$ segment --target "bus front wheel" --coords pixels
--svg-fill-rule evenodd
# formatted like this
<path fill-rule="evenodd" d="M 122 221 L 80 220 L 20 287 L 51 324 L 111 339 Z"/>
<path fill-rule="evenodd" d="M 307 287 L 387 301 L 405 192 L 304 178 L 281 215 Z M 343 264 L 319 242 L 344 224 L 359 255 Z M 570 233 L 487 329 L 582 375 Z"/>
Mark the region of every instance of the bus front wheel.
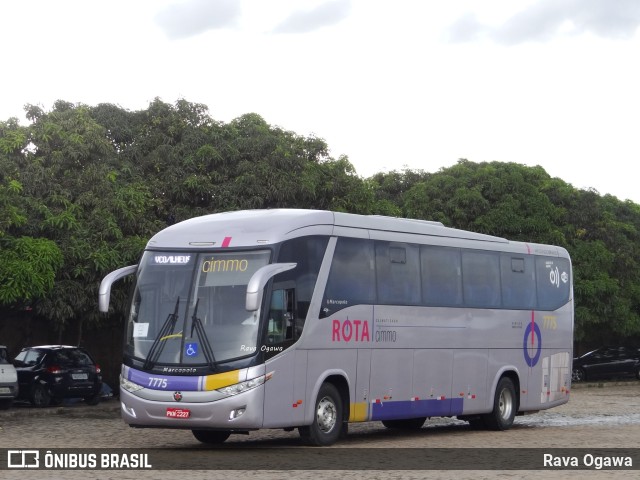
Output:
<path fill-rule="evenodd" d="M 343 425 L 343 409 L 342 400 L 337 388 L 333 384 L 325 383 L 320 388 L 315 405 L 313 422 L 310 426 L 299 427 L 300 436 L 313 445 L 318 446 L 327 446 L 336 442 L 342 433 Z"/>
<path fill-rule="evenodd" d="M 484 422 L 489 429 L 496 430 L 506 430 L 512 426 L 517 409 L 517 400 L 515 388 L 511 379 L 503 376 L 498 383 L 496 390 L 494 401 L 494 406 L 492 412 L 488 414 L 484 417 Z"/>

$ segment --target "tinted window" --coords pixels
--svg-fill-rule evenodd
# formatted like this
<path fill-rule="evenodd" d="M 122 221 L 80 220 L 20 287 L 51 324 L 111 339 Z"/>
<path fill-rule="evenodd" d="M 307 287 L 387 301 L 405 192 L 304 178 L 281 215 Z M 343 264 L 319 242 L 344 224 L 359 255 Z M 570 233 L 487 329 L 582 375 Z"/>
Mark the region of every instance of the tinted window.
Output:
<path fill-rule="evenodd" d="M 386 242 L 375 242 L 376 266 L 377 292 L 378 304 L 400 304 L 415 305 L 421 303 L 419 260 L 419 250 L 416 245 L 402 244 Z"/>
<path fill-rule="evenodd" d="M 80 350 L 76 349 L 65 349 L 63 350 L 58 350 L 55 355 L 55 362 L 65 367 L 78 367 L 94 365 L 89 356 L 84 352 Z"/>
<path fill-rule="evenodd" d="M 278 263 L 296 263 L 296 267 L 275 276 L 270 306 L 270 318 L 267 336 L 267 341 L 272 343 L 298 338 L 301 334 L 303 329 L 320 268 L 323 260 L 329 237 L 302 237 L 283 242 L 278 255 Z"/>
<path fill-rule="evenodd" d="M 534 259 L 530 256 L 516 256 L 504 253 L 501 257 L 502 295 L 503 306 L 506 308 L 519 309 L 531 309 L 535 308 L 536 298 Z"/>
<path fill-rule="evenodd" d="M 323 301 L 322 315 L 327 315 L 344 308 L 359 304 L 373 304 L 375 298 L 374 275 L 374 259 L 373 244 L 370 240 L 347 238 L 338 238 Z"/>
<path fill-rule="evenodd" d="M 431 247 L 423 246 L 421 250 L 422 288 L 422 293 L 424 302 L 429 305 L 441 305 L 450 306 L 461 305 L 462 301 L 462 281 L 460 255 L 460 250 L 452 248 Z"/>
<path fill-rule="evenodd" d="M 464 301 L 466 305 L 471 306 L 492 308 L 499 307 L 501 303 L 500 298 L 500 280 L 499 259 L 498 255 L 491 253 L 476 251 L 462 251 L 462 258 L 463 282 Z"/>
<path fill-rule="evenodd" d="M 543 257 L 536 257 L 536 264 L 537 291 L 538 299 L 538 308 L 542 310 L 554 310 L 562 306 L 568 302 L 570 293 L 570 268 L 569 261 L 563 258 Z"/>

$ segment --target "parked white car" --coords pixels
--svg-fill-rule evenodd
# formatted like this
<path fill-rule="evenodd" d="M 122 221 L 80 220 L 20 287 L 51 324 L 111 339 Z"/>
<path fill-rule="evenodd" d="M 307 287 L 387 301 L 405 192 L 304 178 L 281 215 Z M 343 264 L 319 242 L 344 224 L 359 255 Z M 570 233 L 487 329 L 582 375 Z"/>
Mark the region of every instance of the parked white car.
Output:
<path fill-rule="evenodd" d="M 17 374 L 15 369 L 9 358 L 6 346 L 0 345 L 0 409 L 7 409 L 12 405 L 14 398 L 16 398 L 18 394 L 18 385 Z"/>

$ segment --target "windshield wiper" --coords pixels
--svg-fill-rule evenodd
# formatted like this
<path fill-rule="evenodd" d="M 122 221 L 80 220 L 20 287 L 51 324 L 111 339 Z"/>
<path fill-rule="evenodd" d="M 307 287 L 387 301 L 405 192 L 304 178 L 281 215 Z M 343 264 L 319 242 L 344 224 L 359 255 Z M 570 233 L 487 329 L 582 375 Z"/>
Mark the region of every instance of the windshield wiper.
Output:
<path fill-rule="evenodd" d="M 197 337 L 202 345 L 204 355 L 208 365 L 211 370 L 214 370 L 215 358 L 214 354 L 212 350 L 204 328 L 202 324 L 201 319 L 197 317 L 197 313 L 199 305 L 199 298 L 197 299 L 192 318 L 191 335 L 189 336 L 193 337 L 194 330 L 195 330 Z"/>
<path fill-rule="evenodd" d="M 169 314 L 162 327 L 158 335 L 153 342 L 143 366 L 144 371 L 153 368 L 157 360 L 160 356 L 163 350 L 165 345 L 164 341 L 170 336 L 171 336 L 175 328 L 176 323 L 178 319 L 178 314 L 180 298 L 178 297 L 175 305 L 174 312 Z"/>

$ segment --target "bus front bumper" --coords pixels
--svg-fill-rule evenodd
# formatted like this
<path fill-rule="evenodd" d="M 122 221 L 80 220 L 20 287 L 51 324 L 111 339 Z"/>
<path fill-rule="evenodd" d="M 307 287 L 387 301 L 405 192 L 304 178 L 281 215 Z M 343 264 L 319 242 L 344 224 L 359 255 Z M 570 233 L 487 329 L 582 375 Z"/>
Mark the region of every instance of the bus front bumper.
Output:
<path fill-rule="evenodd" d="M 122 389 L 120 394 L 122 419 L 132 427 L 195 429 L 215 429 L 233 431 L 244 431 L 262 428 L 263 421 L 264 384 L 239 394 L 211 401 L 188 402 L 183 400 L 180 392 L 167 392 L 166 398 L 150 400 L 134 393 Z"/>

